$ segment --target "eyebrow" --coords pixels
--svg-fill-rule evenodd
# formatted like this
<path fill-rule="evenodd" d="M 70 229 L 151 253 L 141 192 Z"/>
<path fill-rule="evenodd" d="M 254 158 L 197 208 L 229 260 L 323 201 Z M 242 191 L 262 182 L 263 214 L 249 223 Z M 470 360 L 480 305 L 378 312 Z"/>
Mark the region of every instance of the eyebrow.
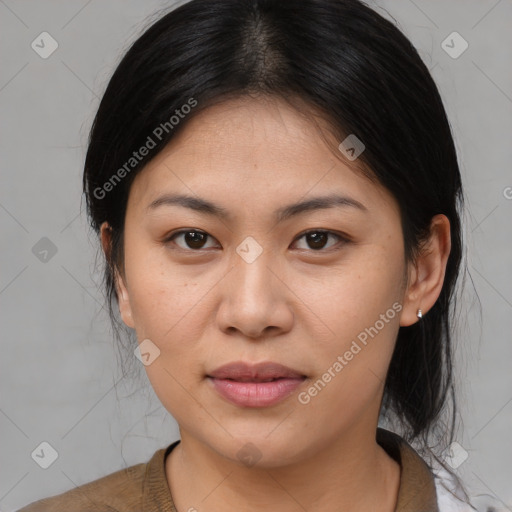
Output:
<path fill-rule="evenodd" d="M 368 214 L 368 209 L 360 202 L 350 197 L 333 194 L 329 195 L 315 197 L 279 208 L 275 213 L 277 221 L 281 222 L 305 212 L 336 207 L 349 207 L 357 209 Z M 203 214 L 214 216 L 224 219 L 229 219 L 231 216 L 228 210 L 207 200 L 197 197 L 179 194 L 164 194 L 151 202 L 145 209 L 147 214 L 162 206 L 179 206 L 193 210 Z"/>

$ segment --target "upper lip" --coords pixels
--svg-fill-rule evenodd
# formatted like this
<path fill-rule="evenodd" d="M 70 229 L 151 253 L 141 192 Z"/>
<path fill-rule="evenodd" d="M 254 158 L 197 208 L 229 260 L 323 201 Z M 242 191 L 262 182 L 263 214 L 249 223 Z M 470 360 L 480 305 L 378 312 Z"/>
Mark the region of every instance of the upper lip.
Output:
<path fill-rule="evenodd" d="M 238 381 L 260 382 L 261 381 L 280 378 L 292 378 L 297 379 L 306 377 L 303 374 L 279 363 L 271 362 L 265 362 L 254 364 L 247 363 L 241 361 L 226 364 L 209 373 L 208 376 L 218 379 L 230 379 Z"/>

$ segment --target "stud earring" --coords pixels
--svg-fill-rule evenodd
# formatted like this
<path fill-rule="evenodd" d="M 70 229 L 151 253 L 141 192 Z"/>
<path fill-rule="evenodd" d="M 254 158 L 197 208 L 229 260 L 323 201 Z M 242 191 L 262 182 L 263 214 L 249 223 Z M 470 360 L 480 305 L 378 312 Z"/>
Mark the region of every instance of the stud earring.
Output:
<path fill-rule="evenodd" d="M 419 309 L 417 311 L 417 316 L 420 320 L 422 318 L 423 314 L 422 315 L 422 311 L 423 310 Z"/>

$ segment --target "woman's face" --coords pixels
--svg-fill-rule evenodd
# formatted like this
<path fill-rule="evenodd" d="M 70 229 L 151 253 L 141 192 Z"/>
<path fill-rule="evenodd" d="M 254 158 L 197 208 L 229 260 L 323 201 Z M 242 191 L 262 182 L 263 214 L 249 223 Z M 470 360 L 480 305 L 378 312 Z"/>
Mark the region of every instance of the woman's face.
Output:
<path fill-rule="evenodd" d="M 190 121 L 168 148 L 145 167 L 132 184 L 127 207 L 124 244 L 125 258 L 124 279 L 119 278 L 121 314 L 125 323 L 136 330 L 149 380 L 162 403 L 179 423 L 182 436 L 231 459 L 242 459 L 247 455 L 270 467 L 295 461 L 329 448 L 339 439 L 374 434 L 386 374 L 400 324 L 404 325 L 405 265 L 402 233 L 398 205 L 386 190 L 362 177 L 333 155 L 314 126 L 285 103 L 236 99 L 206 110 Z M 229 369 L 225 374 L 215 372 L 223 365 L 242 362 L 249 366 Z M 290 372 L 274 366 L 250 367 L 262 363 L 274 363 L 288 367 Z"/>

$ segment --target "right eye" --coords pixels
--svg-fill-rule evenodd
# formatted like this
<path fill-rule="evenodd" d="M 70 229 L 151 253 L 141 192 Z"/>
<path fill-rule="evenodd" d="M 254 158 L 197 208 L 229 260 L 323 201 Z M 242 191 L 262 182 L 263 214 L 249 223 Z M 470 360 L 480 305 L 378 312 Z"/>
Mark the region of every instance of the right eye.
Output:
<path fill-rule="evenodd" d="M 165 243 L 172 242 L 176 244 L 181 249 L 198 251 L 196 250 L 209 249 L 206 245 L 208 238 L 214 239 L 210 235 L 203 231 L 191 229 L 181 230 L 174 233 L 165 240 Z"/>

